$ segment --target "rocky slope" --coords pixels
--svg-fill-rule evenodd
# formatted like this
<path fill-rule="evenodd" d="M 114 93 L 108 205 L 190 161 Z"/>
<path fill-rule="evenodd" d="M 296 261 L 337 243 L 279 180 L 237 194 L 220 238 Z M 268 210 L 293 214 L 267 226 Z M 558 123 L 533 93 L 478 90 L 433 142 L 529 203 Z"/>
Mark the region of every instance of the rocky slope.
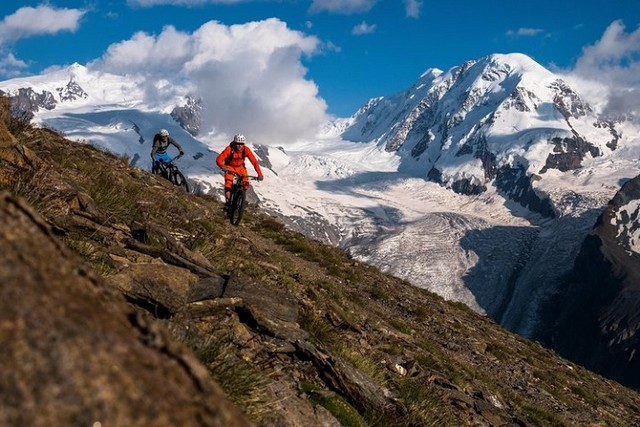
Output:
<path fill-rule="evenodd" d="M 250 422 L 225 396 L 204 368 L 187 348 L 170 337 L 168 333 L 135 311 L 114 288 L 109 288 L 55 237 L 51 234 L 46 223 L 24 203 L 4 192 L 0 196 L 0 243 L 2 247 L 0 277 L 3 284 L 0 293 L 0 320 L 2 324 L 2 359 L 0 424 L 6 426 L 96 425 L 159 426 L 192 426 L 205 425 L 250 426 Z"/>
<path fill-rule="evenodd" d="M 36 129 L 10 118 L 5 104 L 0 122 L 0 223 L 2 298 L 3 369 L 0 378 L 0 409 L 6 425 L 96 425 L 204 425 L 321 426 L 546 426 L 640 426 L 640 397 L 635 391 L 603 378 L 505 330 L 460 304 L 455 304 L 353 260 L 336 250 L 293 233 L 252 206 L 239 228 L 225 222 L 216 198 L 184 193 L 159 178 L 129 166 L 128 160 L 67 140 L 48 129 Z M 237 409 L 218 396 L 216 382 Z"/>

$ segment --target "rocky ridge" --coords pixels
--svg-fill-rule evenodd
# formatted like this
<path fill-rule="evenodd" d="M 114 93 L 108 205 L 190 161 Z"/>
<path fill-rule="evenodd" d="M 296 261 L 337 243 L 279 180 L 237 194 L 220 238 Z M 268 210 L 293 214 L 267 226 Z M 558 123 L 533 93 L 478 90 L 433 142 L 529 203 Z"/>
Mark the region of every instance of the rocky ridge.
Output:
<path fill-rule="evenodd" d="M 3 351 L 0 406 L 8 425 L 83 424 L 99 421 L 106 425 L 220 425 L 221 417 L 229 417 L 224 425 L 305 426 L 370 425 L 441 426 L 640 425 L 640 397 L 637 393 L 592 373 L 535 344 L 510 333 L 460 304 L 452 303 L 348 258 L 343 253 L 286 230 L 282 225 L 252 208 L 240 228 L 225 223 L 217 198 L 184 193 L 159 178 L 129 166 L 127 159 L 113 157 L 88 145 L 74 143 L 49 130 L 33 128 L 10 117 L 6 103 L 0 121 L 0 219 L 0 241 L 13 250 L 1 252 Z M 36 418 L 24 419 L 34 406 L 49 409 Z M 156 408 L 147 404 L 156 398 L 154 391 L 164 394 Z M 215 381 L 234 404 L 218 396 Z M 82 396 L 82 390 L 96 390 L 92 397 Z M 191 396 L 188 405 L 181 396 Z"/>

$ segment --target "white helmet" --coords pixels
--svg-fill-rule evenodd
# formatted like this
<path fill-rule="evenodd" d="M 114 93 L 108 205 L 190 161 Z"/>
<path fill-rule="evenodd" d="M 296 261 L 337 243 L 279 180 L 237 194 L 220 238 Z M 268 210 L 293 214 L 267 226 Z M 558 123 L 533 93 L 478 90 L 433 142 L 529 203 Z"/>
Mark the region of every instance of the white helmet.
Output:
<path fill-rule="evenodd" d="M 162 136 L 169 136 L 169 134 L 168 130 L 164 129 L 161 129 L 159 133 L 161 137 Z"/>
<path fill-rule="evenodd" d="M 234 136 L 233 142 L 239 144 L 245 144 L 246 140 L 245 136 L 241 134 L 238 134 Z"/>

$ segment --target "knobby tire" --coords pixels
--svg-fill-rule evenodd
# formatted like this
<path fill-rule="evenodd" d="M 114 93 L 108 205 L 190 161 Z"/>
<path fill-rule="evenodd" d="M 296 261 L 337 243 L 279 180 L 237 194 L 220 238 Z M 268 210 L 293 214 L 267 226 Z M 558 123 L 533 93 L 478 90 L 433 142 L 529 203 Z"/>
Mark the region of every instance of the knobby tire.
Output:
<path fill-rule="evenodd" d="M 189 190 L 189 186 L 187 181 L 184 175 L 180 171 L 176 169 L 173 174 L 172 179 L 173 177 L 173 183 L 177 186 L 183 188 L 188 194 Z"/>
<path fill-rule="evenodd" d="M 229 210 L 229 219 L 232 224 L 238 226 L 242 218 L 245 206 L 245 191 L 241 189 L 235 190 L 232 195 L 232 198 Z"/>
<path fill-rule="evenodd" d="M 190 192 L 189 185 L 187 180 L 183 173 L 179 171 L 175 165 L 168 167 L 156 164 L 152 165 L 152 173 L 160 176 L 168 180 L 173 184 L 183 189 L 187 192 Z"/>

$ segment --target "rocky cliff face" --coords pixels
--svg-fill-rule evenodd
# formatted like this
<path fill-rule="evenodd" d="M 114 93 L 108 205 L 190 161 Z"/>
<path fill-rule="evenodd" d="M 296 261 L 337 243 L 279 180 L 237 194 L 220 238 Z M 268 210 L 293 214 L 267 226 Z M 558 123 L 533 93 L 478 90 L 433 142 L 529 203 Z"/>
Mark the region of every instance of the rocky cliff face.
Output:
<path fill-rule="evenodd" d="M 80 85 L 71 78 L 66 85 L 57 87 L 56 89 L 57 97 L 51 92 L 47 90 L 38 93 L 31 87 L 18 88 L 10 93 L 0 90 L 0 95 L 5 96 L 9 99 L 13 116 L 29 119 L 33 117 L 34 113 L 41 109 L 52 110 L 56 107 L 58 103 L 74 101 L 80 99 L 85 99 L 89 96 Z"/>
<path fill-rule="evenodd" d="M 0 252 L 0 326 L 3 368 L 0 377 L 0 423 L 6 425 L 163 425 L 236 426 L 254 424 L 265 426 L 411 425 L 494 426 L 587 425 L 640 426 L 640 395 L 508 332 L 460 304 L 454 304 L 353 260 L 336 249 L 306 239 L 250 206 L 240 227 L 231 226 L 223 218 L 219 202 L 210 197 L 185 193 L 161 178 L 131 167 L 127 161 L 85 145 L 69 141 L 47 129 L 34 129 L 12 120 L 6 107 L 0 110 Z M 220 397 L 218 385 L 228 398 Z"/>
<path fill-rule="evenodd" d="M 44 91 L 41 93 L 37 93 L 31 88 L 21 88 L 9 95 L 0 89 L 0 96 L 7 96 L 11 103 L 11 111 L 13 116 L 23 118 L 30 121 L 35 112 L 42 108 L 42 109 L 51 110 L 55 108 L 57 102 L 52 93 L 48 91 Z"/>
<path fill-rule="evenodd" d="M 194 136 L 198 135 L 202 122 L 202 100 L 198 98 L 187 97 L 185 105 L 181 106 L 176 106 L 171 113 L 171 117 L 179 123 L 186 130 L 192 135 Z"/>
<path fill-rule="evenodd" d="M 584 242 L 578 256 L 570 279 L 556 300 L 558 321 L 552 336 L 552 346 L 567 357 L 632 387 L 640 388 L 640 364 L 637 353 L 640 348 L 640 313 L 636 310 L 640 303 L 640 254 L 638 250 L 638 235 L 640 231 L 640 176 L 627 181 L 609 204 Z"/>

